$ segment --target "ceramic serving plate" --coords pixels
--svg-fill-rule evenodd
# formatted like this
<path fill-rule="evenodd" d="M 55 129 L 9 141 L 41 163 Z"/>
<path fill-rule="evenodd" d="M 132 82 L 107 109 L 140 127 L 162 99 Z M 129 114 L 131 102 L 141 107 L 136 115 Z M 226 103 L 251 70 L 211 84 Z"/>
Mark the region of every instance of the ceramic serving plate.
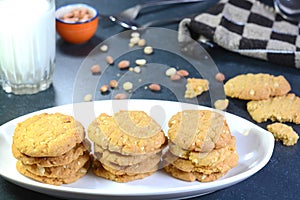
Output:
<path fill-rule="evenodd" d="M 212 109 L 207 107 L 176 102 L 153 100 L 108 100 L 106 101 L 99 101 L 65 105 L 51 108 L 28 114 L 3 124 L 0 128 L 0 175 L 7 180 L 25 188 L 50 195 L 66 198 L 91 199 L 117 199 L 121 198 L 130 199 L 155 199 L 178 198 L 184 198 L 202 195 L 234 185 L 250 177 L 264 167 L 268 162 L 272 154 L 274 146 L 274 139 L 271 133 L 244 119 L 229 113 L 223 112 L 229 125 L 232 135 L 236 136 L 237 144 L 237 150 L 239 157 L 238 165 L 221 178 L 213 182 L 206 183 L 196 182 L 187 182 L 176 179 L 167 174 L 162 169 L 151 176 L 143 179 L 125 183 L 118 183 L 97 177 L 91 172 L 81 179 L 74 183 L 60 186 L 56 186 L 40 183 L 26 177 L 18 173 L 15 166 L 16 161 L 11 152 L 12 137 L 16 124 L 35 114 L 46 112 L 51 113 L 60 112 L 66 114 L 72 115 L 86 127 L 98 115 L 103 112 L 111 114 L 121 109 L 126 110 L 142 110 L 150 115 L 162 126 L 164 131 L 167 132 L 167 123 L 170 117 L 179 111 L 190 109 Z"/>

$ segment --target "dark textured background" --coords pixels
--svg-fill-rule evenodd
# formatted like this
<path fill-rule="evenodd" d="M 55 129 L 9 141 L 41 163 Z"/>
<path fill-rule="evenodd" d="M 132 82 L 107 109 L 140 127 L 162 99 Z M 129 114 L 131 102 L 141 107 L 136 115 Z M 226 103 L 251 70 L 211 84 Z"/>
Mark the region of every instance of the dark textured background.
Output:
<path fill-rule="evenodd" d="M 115 25 L 103 28 L 100 20 L 100 25 L 95 36 L 90 41 L 85 44 L 79 45 L 72 45 L 64 42 L 57 35 L 57 48 L 56 67 L 54 75 L 53 85 L 46 91 L 33 95 L 15 96 L 17 95 L 7 94 L 0 90 L 0 125 L 15 118 L 34 111 L 59 105 L 67 104 L 73 102 L 73 85 L 77 71 L 86 55 L 96 46 L 101 42 L 109 37 L 124 30 L 120 26 Z M 276 142 L 273 155 L 267 166 L 251 177 L 241 183 L 217 192 L 196 198 L 195 199 L 278 199 L 300 199 L 298 192 L 300 186 L 299 182 L 300 176 L 300 148 L 299 144 L 291 147 L 283 146 L 280 142 Z M 224 73 L 228 79 L 238 74 L 251 72 L 256 73 L 261 72 L 276 75 L 283 74 L 292 85 L 292 91 L 300 97 L 300 91 L 299 80 L 300 70 L 276 65 L 262 61 L 238 55 L 218 47 L 207 49 L 220 71 Z M 155 8 L 155 13 L 150 9 L 144 11 L 138 19 L 139 24 L 150 20 L 168 18 L 175 16 L 179 17 L 201 12 L 205 10 L 216 2 L 207 0 L 207 3 L 188 5 L 184 5 L 168 7 Z M 13 199 L 17 200 L 30 199 L 40 199 L 48 200 L 56 198 L 25 189 L 15 185 L 7 181 L 0 177 L 0 199 Z M 103 14 L 116 13 L 121 10 L 142 1 L 133 0 L 129 1 L 106 0 L 100 1 L 84 0 L 86 1 L 67 0 L 55 2 L 57 7 L 64 4 L 76 2 L 85 2 L 95 7 Z M 253 122 L 246 110 L 246 102 L 238 100 L 230 99 L 230 104 L 227 111 L 236 114 Z M 149 93 L 145 93 L 145 90 L 139 90 L 131 98 L 143 98 L 141 97 L 167 99 L 170 97 L 165 93 L 155 94 Z M 172 24 L 164 27 L 177 30 L 177 24 Z M 109 98 L 108 96 L 98 95 L 97 100 Z M 293 125 L 297 132 L 300 132 L 299 125 Z M 258 125 L 264 128 L 267 123 L 262 123 Z M 272 5 L 272 1 L 266 0 L 265 3 Z"/>

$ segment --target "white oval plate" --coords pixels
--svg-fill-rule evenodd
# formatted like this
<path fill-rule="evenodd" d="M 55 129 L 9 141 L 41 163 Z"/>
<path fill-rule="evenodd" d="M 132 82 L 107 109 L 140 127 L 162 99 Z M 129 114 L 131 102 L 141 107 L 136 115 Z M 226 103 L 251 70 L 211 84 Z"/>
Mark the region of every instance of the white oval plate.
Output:
<path fill-rule="evenodd" d="M 228 187 L 246 179 L 260 170 L 267 164 L 272 154 L 274 146 L 274 139 L 271 133 L 244 119 L 229 113 L 222 112 L 226 118 L 232 133 L 237 138 L 237 150 L 239 157 L 239 161 L 237 166 L 229 171 L 225 176 L 213 182 L 206 183 L 181 181 L 170 176 L 162 170 L 160 170 L 151 176 L 143 179 L 125 183 L 118 183 L 97 177 L 90 172 L 84 177 L 74 183 L 60 186 L 56 186 L 40 183 L 30 179 L 18 173 L 15 166 L 16 161 L 11 152 L 12 137 L 16 124 L 33 115 L 44 112 L 52 113 L 59 112 L 72 115 L 86 127 L 98 115 L 103 112 L 110 114 L 121 109 L 138 110 L 143 110 L 152 116 L 157 122 L 161 124 L 166 133 L 168 119 L 174 114 L 179 111 L 189 109 L 212 109 L 207 107 L 176 102 L 153 100 L 108 100 L 66 105 L 51 108 L 28 114 L 13 120 L 5 124 L 0 127 L 0 175 L 12 182 L 25 188 L 50 195 L 67 198 L 92 199 L 119 199 L 120 197 L 130 199 L 140 199 L 138 198 L 148 199 L 184 198 L 203 195 L 218 190 Z"/>

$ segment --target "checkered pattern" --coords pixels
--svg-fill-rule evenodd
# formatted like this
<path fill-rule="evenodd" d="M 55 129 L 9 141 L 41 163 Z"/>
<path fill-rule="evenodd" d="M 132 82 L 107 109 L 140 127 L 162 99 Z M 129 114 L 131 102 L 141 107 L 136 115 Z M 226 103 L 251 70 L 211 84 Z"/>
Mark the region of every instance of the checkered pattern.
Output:
<path fill-rule="evenodd" d="M 299 33 L 300 31 L 298 22 L 288 21 L 275 12 L 273 8 L 265 5 L 256 0 L 221 0 L 220 2 L 205 13 L 200 14 L 192 19 L 185 19 L 180 23 L 179 30 L 179 41 L 185 38 L 182 34 L 187 34 L 192 37 L 192 38 L 203 42 L 203 38 L 210 40 L 227 49 L 245 55 L 269 61 L 285 66 L 292 66 L 300 69 L 300 38 Z"/>

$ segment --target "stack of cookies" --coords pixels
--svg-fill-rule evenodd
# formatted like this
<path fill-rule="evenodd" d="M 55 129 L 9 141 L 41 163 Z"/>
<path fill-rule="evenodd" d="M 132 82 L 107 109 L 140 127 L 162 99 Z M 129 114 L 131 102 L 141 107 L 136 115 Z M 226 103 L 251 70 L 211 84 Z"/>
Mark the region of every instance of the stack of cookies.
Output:
<path fill-rule="evenodd" d="M 168 123 L 169 127 L 168 133 L 169 139 L 169 148 L 167 152 L 164 156 L 165 165 L 164 169 L 174 177 L 186 181 L 193 181 L 197 180 L 201 182 L 208 182 L 213 181 L 221 177 L 238 164 L 238 156 L 236 150 L 236 141 L 234 136 L 232 136 L 225 118 L 222 114 L 208 110 L 186 110 L 173 115 Z"/>
<path fill-rule="evenodd" d="M 162 151 L 166 144 L 167 140 L 160 126 L 148 115 L 142 111 L 120 111 L 111 116 L 103 113 L 98 116 L 90 125 L 88 129 L 88 136 L 94 143 L 94 152 L 95 158 L 92 165 L 93 172 L 98 176 L 118 182 L 126 182 L 143 178 L 149 176 L 158 170 L 158 166 L 161 160 Z"/>
<path fill-rule="evenodd" d="M 22 174 L 37 181 L 49 184 L 58 185 L 71 183 L 76 181 L 87 173 L 90 162 L 90 153 L 83 144 L 83 141 L 85 136 L 84 127 L 72 117 L 58 113 L 52 114 L 43 113 L 43 114 L 36 115 L 18 124 L 14 132 L 12 148 L 13 155 L 18 160 L 16 166 L 18 171 Z"/>

